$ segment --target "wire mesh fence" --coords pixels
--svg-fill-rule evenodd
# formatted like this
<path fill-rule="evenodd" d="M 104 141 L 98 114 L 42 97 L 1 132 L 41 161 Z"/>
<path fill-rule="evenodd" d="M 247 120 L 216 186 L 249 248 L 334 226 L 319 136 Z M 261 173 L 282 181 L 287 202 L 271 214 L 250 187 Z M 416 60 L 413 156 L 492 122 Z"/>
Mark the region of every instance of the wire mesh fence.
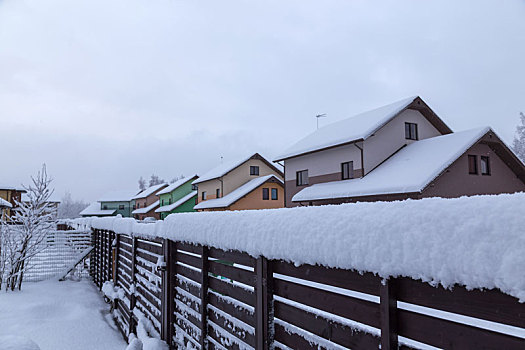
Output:
<path fill-rule="evenodd" d="M 34 256 L 31 260 L 27 270 L 24 274 L 24 281 L 41 281 L 55 277 L 66 270 L 70 266 L 75 263 L 83 251 L 91 245 L 91 231 L 73 230 L 66 231 L 58 230 L 53 230 L 48 233 L 45 240 L 41 243 L 42 245 L 41 251 Z M 78 264 L 74 273 L 77 277 L 85 278 L 89 277 L 89 258 Z"/>

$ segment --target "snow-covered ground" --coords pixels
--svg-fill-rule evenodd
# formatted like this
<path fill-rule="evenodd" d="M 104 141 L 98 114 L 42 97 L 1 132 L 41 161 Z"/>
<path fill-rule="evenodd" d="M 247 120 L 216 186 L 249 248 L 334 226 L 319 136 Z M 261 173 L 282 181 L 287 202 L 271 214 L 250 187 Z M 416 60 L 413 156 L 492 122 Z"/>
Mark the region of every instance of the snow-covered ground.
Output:
<path fill-rule="evenodd" d="M 41 350 L 87 350 L 98 349 L 102 350 L 125 349 L 127 345 L 116 328 L 109 312 L 109 305 L 104 302 L 100 293 L 92 282 L 86 280 L 78 282 L 68 281 L 63 282 L 51 281 L 32 283 L 24 283 L 20 292 L 0 292 L 0 350 L 30 350 L 37 349 L 34 344 L 38 345 Z"/>

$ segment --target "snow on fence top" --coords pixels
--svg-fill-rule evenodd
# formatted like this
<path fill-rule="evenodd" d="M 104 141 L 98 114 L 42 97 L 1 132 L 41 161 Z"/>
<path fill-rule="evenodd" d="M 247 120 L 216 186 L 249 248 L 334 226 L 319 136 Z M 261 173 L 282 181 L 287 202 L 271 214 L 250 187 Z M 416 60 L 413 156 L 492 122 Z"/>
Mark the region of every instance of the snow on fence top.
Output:
<path fill-rule="evenodd" d="M 384 278 L 391 276 L 405 276 L 448 287 L 459 284 L 470 288 L 496 288 L 525 302 L 525 193 L 510 195 L 464 197 L 456 199 L 433 198 L 395 202 L 358 203 L 332 206 L 306 207 L 266 210 L 172 214 L 165 219 L 154 224 L 140 224 L 130 218 L 96 218 L 76 219 L 75 223 L 127 234 L 142 236 L 156 236 L 228 249 L 244 251 L 255 257 L 262 255 L 270 259 L 283 259 L 299 264 L 314 264 L 375 273 Z"/>

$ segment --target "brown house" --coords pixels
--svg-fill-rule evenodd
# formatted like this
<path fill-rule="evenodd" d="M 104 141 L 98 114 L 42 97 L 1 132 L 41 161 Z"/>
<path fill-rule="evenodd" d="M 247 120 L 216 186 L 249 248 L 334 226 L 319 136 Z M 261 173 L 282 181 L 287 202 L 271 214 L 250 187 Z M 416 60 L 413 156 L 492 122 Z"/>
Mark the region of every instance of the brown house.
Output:
<path fill-rule="evenodd" d="M 476 129 L 455 133 L 418 97 L 414 97 L 355 116 L 320 129 L 298 142 L 276 159 L 285 163 L 285 177 L 286 206 L 334 204 L 359 201 L 396 200 L 411 198 L 416 199 L 428 197 L 457 197 L 465 195 L 511 193 L 525 190 L 525 167 L 490 128 Z"/>
<path fill-rule="evenodd" d="M 199 211 L 232 210 L 267 209 L 284 207 L 284 192 L 283 173 L 260 154 L 256 153 L 248 157 L 235 161 L 223 164 L 213 169 L 192 183 L 198 188 L 197 205 L 193 208 Z"/>
<path fill-rule="evenodd" d="M 22 194 L 28 192 L 24 189 L 19 187 L 15 187 L 7 185 L 0 185 L 0 199 L 2 199 L 10 204 L 10 207 L 5 204 L 3 209 L 5 217 L 10 217 L 12 214 L 12 210 L 16 210 L 18 203 L 22 203 Z"/>
<path fill-rule="evenodd" d="M 168 186 L 169 184 L 165 183 L 149 187 L 132 198 L 132 205 L 133 209 L 132 214 L 135 219 L 139 220 L 143 220 L 147 217 L 151 217 L 160 220 L 160 214 L 154 211 L 159 208 L 160 203 L 158 198 L 157 193 Z"/>

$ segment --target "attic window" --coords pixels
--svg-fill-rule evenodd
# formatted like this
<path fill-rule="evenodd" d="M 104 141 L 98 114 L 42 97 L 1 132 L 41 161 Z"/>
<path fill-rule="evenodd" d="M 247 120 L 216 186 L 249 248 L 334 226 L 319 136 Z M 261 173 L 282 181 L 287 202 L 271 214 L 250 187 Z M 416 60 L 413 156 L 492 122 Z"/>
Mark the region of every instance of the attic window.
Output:
<path fill-rule="evenodd" d="M 259 174 L 259 166 L 250 166 L 250 175 L 253 175 L 258 176 Z"/>
<path fill-rule="evenodd" d="M 480 162 L 481 168 L 481 175 L 490 175 L 490 166 L 489 157 L 487 156 L 482 156 L 480 157 L 481 163 Z"/>
<path fill-rule="evenodd" d="M 468 155 L 468 160 L 469 174 L 476 175 L 478 174 L 477 160 L 477 156 L 475 155 Z"/>
<path fill-rule="evenodd" d="M 416 123 L 412 123 L 406 122 L 405 125 L 405 138 L 409 140 L 418 140 L 418 130 L 417 125 Z"/>

